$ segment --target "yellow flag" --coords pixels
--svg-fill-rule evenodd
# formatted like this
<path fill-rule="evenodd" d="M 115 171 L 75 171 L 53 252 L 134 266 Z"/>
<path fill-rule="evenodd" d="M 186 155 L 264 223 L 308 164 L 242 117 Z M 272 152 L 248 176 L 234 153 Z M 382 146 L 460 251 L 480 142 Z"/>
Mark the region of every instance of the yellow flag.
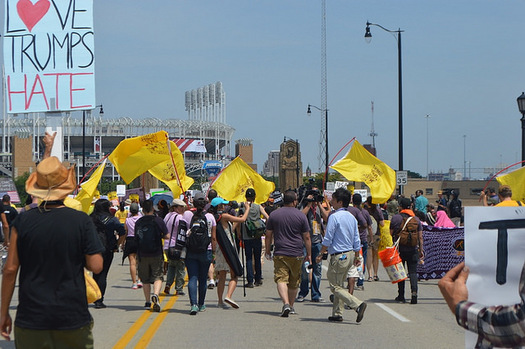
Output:
<path fill-rule="evenodd" d="M 498 182 L 502 185 L 507 185 L 511 187 L 512 193 L 512 199 L 522 201 L 520 202 L 525 202 L 525 167 L 521 167 L 520 169 L 514 171 L 496 178 Z"/>
<path fill-rule="evenodd" d="M 105 159 L 93 173 L 90 177 L 89 180 L 81 184 L 81 188 L 82 188 L 75 198 L 78 201 L 82 204 L 82 211 L 88 213 L 91 204 L 94 196 L 97 190 L 98 185 L 102 176 L 105 167 L 106 161 Z"/>
<path fill-rule="evenodd" d="M 169 156 L 169 151 L 167 145 L 168 135 L 166 131 L 159 131 L 159 132 L 122 140 L 109 157 L 109 158 L 124 181 L 128 184 L 134 179 L 155 166 L 167 160 Z"/>
<path fill-rule="evenodd" d="M 162 162 L 149 170 L 150 174 L 166 184 L 172 192 L 174 198 L 179 197 L 185 191 L 191 187 L 194 182 L 193 178 L 186 175 L 185 167 L 183 157 L 181 152 L 173 141 L 169 141 L 169 145 L 173 158 L 169 154 L 165 161 Z M 175 169 L 173 165 L 173 164 L 175 164 Z"/>
<path fill-rule="evenodd" d="M 353 181 L 364 182 L 370 189 L 373 203 L 384 203 L 389 199 L 396 187 L 396 172 L 383 162 L 368 152 L 356 139 L 349 152 L 340 160 L 330 167 L 343 175 L 348 180 Z"/>
<path fill-rule="evenodd" d="M 237 157 L 222 171 L 214 182 L 211 187 L 217 191 L 218 195 L 226 200 L 230 201 L 234 200 L 240 202 L 245 200 L 245 193 L 248 188 L 253 188 L 256 193 L 255 203 L 260 204 L 266 202 L 269 196 L 275 189 L 275 185 L 273 182 L 267 181 L 255 171 L 239 157 Z"/>

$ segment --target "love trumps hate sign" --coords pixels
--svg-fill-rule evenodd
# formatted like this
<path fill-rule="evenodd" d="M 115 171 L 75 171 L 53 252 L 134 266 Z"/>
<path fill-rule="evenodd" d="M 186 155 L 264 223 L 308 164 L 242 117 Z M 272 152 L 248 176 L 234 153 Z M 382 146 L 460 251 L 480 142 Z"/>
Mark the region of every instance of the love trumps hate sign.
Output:
<path fill-rule="evenodd" d="M 93 109 L 95 105 L 94 44 L 93 17 L 93 0 L 5 0 L 5 16 L 3 42 L 4 57 L 6 109 L 8 113 L 20 113 Z"/>

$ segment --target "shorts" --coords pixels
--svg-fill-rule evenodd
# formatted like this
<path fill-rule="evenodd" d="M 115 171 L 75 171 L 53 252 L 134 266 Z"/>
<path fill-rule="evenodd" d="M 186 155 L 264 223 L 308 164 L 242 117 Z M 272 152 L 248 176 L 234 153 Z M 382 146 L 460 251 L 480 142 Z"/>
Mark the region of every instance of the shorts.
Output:
<path fill-rule="evenodd" d="M 290 288 L 294 289 L 299 287 L 301 280 L 301 271 L 304 257 L 274 256 L 273 260 L 274 262 L 274 281 L 277 283 L 286 283 Z"/>
<path fill-rule="evenodd" d="M 134 237 L 127 237 L 125 241 L 124 252 L 127 255 L 133 254 L 137 254 L 137 250 L 138 246 L 136 241 Z"/>
<path fill-rule="evenodd" d="M 140 257 L 138 265 L 138 276 L 140 280 L 144 283 L 148 283 L 152 284 L 156 281 L 159 280 L 163 281 L 163 275 L 164 261 L 161 255 L 153 257 Z"/>
<path fill-rule="evenodd" d="M 15 343 L 16 348 L 37 348 L 46 347 L 60 349 L 79 349 L 94 348 L 94 343 L 92 331 L 93 325 L 93 321 L 90 323 L 78 329 L 66 330 L 37 330 L 22 328 L 14 325 Z"/>
<path fill-rule="evenodd" d="M 380 241 L 381 240 L 381 236 L 379 235 L 373 235 L 373 241 L 368 243 L 368 247 L 369 249 L 378 250 Z"/>

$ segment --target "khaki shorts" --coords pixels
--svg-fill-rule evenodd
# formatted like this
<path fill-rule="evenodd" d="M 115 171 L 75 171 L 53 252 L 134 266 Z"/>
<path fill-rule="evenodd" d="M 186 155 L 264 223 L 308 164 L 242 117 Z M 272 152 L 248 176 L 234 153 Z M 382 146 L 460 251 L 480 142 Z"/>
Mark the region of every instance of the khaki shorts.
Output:
<path fill-rule="evenodd" d="M 301 280 L 301 269 L 304 257 L 275 256 L 274 256 L 273 260 L 274 262 L 274 281 L 277 283 L 286 283 L 290 288 L 294 289 L 299 287 Z"/>
<path fill-rule="evenodd" d="M 163 281 L 163 273 L 164 261 L 161 255 L 154 257 L 141 257 L 138 264 L 138 276 L 140 280 L 144 283 L 148 283 L 153 284 L 157 280 Z"/>
<path fill-rule="evenodd" d="M 68 330 L 36 330 L 21 328 L 14 325 L 15 343 L 16 348 L 41 348 L 43 347 L 61 349 L 87 349 L 94 348 L 92 331 L 93 325 L 93 321 L 91 323 L 78 329 Z"/>

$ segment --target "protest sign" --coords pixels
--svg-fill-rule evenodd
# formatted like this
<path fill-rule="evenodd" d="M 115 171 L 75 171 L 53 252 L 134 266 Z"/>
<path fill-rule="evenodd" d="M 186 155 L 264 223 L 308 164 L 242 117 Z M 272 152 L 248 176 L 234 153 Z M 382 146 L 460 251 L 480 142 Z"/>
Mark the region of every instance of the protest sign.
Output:
<path fill-rule="evenodd" d="M 501 305 L 512 305 L 521 303 L 519 291 L 519 282 L 525 258 L 525 207 L 465 207 L 465 261 L 471 272 L 467 280 L 468 296 L 469 301 L 478 303 L 486 306 Z M 472 348 L 476 344 L 477 334 L 466 332 L 466 348 Z"/>
<path fill-rule="evenodd" d="M 3 41 L 6 109 L 8 113 L 23 113 L 93 109 L 95 105 L 95 88 L 94 63 L 95 59 L 93 21 L 93 0 L 85 0 L 5 0 L 5 11 Z"/>

